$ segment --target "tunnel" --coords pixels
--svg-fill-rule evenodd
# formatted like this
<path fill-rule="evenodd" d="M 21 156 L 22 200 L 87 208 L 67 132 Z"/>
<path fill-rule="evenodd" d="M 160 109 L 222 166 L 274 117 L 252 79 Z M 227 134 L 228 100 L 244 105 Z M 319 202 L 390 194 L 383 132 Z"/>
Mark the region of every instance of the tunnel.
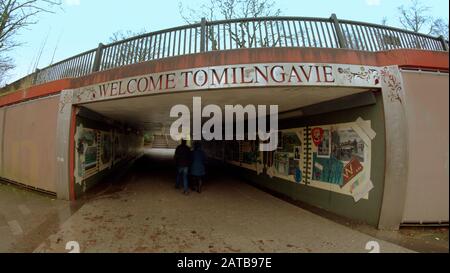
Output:
<path fill-rule="evenodd" d="M 148 185 L 149 189 L 154 189 L 151 183 L 164 183 L 167 190 L 172 191 L 175 184 L 176 170 L 173 158 L 174 150 L 180 142 L 170 131 L 171 126 L 180 116 L 171 115 L 172 108 L 177 105 L 187 106 L 191 115 L 194 111 L 194 98 L 202 109 L 212 104 L 221 108 L 221 135 L 225 135 L 226 127 L 230 125 L 233 129 L 233 140 L 219 139 L 195 141 L 193 135 L 193 115 L 189 116 L 189 128 L 183 137 L 191 148 L 194 142 L 200 142 L 207 157 L 207 174 L 203 180 L 203 194 L 223 192 L 225 198 L 230 197 L 230 189 L 235 189 L 244 183 L 264 192 L 280 195 L 287 200 L 295 201 L 304 200 L 322 209 L 354 219 L 359 219 L 376 225 L 381 204 L 381 188 L 374 190 L 356 199 L 341 175 L 344 165 L 340 166 L 339 174 L 332 175 L 334 166 L 329 166 L 332 155 L 350 163 L 355 156 L 365 170 L 359 172 L 370 176 L 371 159 L 383 158 L 384 141 L 381 137 L 370 139 L 365 131 L 374 127 L 378 134 L 383 134 L 382 111 L 383 103 L 378 89 L 355 87 L 328 87 L 311 86 L 307 87 L 275 87 L 220 89 L 201 91 L 189 90 L 173 94 L 162 93 L 145 96 L 121 98 L 77 104 L 75 139 L 74 194 L 76 199 L 94 193 L 102 192 L 109 187 L 116 188 L 115 184 L 130 180 L 122 177 L 133 177 L 138 180 L 143 179 L 142 186 Z M 246 106 L 277 105 L 278 109 L 277 148 L 273 151 L 260 151 L 261 139 L 251 139 L 247 133 L 250 122 L 258 123 L 244 115 L 245 133 L 241 140 L 236 140 L 237 118 L 230 124 L 225 121 L 226 106 Z M 314 144 L 312 140 L 316 130 L 322 131 L 323 145 Z M 343 143 L 339 151 L 332 151 L 332 141 Z M 201 126 L 208 122 L 208 117 L 201 117 Z M 148 198 L 152 198 L 152 192 L 148 191 Z M 347 206 L 353 206 L 352 210 L 346 210 Z M 325 189 L 330 191 L 326 194 L 321 193 Z M 195 184 L 191 176 L 190 185 Z M 343 194 L 348 198 L 338 198 Z M 162 178 L 156 182 L 154 177 Z"/>

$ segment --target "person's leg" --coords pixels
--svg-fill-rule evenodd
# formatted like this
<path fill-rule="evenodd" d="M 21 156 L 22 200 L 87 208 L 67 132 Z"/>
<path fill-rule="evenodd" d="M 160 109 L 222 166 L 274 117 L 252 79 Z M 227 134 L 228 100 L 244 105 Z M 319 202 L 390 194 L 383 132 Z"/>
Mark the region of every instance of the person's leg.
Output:
<path fill-rule="evenodd" d="M 189 183 L 190 189 L 194 191 L 195 190 L 196 180 L 196 176 L 194 175 L 190 175 L 192 176 L 188 176 L 189 180 L 188 179 Z"/>
<path fill-rule="evenodd" d="M 197 182 L 197 176 L 193 175 L 192 176 L 191 185 L 190 185 L 192 190 L 194 191 L 196 190 Z"/>
<path fill-rule="evenodd" d="M 197 179 L 197 192 L 200 193 L 201 193 L 202 187 L 202 176 L 198 176 Z"/>
<path fill-rule="evenodd" d="M 175 187 L 178 189 L 180 186 L 181 181 L 182 177 L 181 168 L 177 168 L 176 181 Z"/>
<path fill-rule="evenodd" d="M 182 172 L 184 187 L 184 192 L 187 193 L 189 192 L 188 183 L 188 167 L 184 167 L 183 169 L 182 167 Z"/>

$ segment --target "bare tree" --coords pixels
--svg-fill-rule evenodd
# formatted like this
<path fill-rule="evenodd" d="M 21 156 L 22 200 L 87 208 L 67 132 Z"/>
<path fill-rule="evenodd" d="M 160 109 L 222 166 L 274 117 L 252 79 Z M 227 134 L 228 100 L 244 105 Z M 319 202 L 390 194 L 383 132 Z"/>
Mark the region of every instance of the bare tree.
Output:
<path fill-rule="evenodd" d="M 430 10 L 430 7 L 422 5 L 419 0 L 412 0 L 410 6 L 406 7 L 403 5 L 398 7 L 400 15 L 399 17 L 399 21 L 403 27 L 409 30 L 416 32 L 419 32 L 424 29 L 422 28 L 431 22 L 432 18 L 428 14 Z"/>
<path fill-rule="evenodd" d="M 184 7 L 180 1 L 179 6 L 180 14 L 188 24 L 199 22 L 201 18 L 205 18 L 210 21 L 223 19 L 227 20 L 239 18 L 254 18 L 268 16 L 277 16 L 281 14 L 281 10 L 275 7 L 275 2 L 270 0 L 210 0 L 209 4 L 202 4 L 199 8 L 195 9 L 188 7 Z"/>
<path fill-rule="evenodd" d="M 434 35 L 438 36 L 442 35 L 448 42 L 449 38 L 449 24 L 448 19 L 446 23 L 445 20 L 441 18 L 437 18 L 439 19 L 435 19 L 432 24 L 432 29 L 431 34 Z"/>
<path fill-rule="evenodd" d="M 53 12 L 54 7 L 61 5 L 61 0 L 0 0 L 0 81 L 4 80 L 7 71 L 11 70 L 14 67 L 12 58 L 8 56 L 9 51 L 21 45 L 15 38 L 19 31 L 37 23 L 38 15 L 42 13 L 49 13 Z"/>
<path fill-rule="evenodd" d="M 136 32 L 130 30 L 124 31 L 122 30 L 114 32 L 109 38 L 109 42 L 114 43 L 114 42 L 118 42 L 132 37 L 141 35 L 146 33 L 148 32 L 145 28 L 141 30 Z"/>
<path fill-rule="evenodd" d="M 134 42 L 125 42 L 117 46 L 120 47 L 115 54 L 116 54 L 112 60 L 104 59 L 102 60 L 103 66 L 110 67 L 114 67 L 118 65 L 125 64 L 130 64 L 136 62 L 147 61 L 153 49 L 151 46 L 146 43 L 140 42 L 132 43 Z M 124 31 L 118 31 L 112 34 L 109 38 L 109 43 L 116 43 L 134 37 L 144 34 L 149 32 L 145 29 L 135 32 L 130 30 Z"/>
<path fill-rule="evenodd" d="M 399 15 L 399 21 L 402 26 L 406 29 L 410 30 L 417 33 L 422 32 L 426 34 L 430 34 L 438 36 L 442 35 L 448 39 L 448 19 L 446 24 L 443 18 L 435 18 L 429 14 L 431 9 L 429 6 L 425 6 L 418 0 L 412 0 L 411 5 L 406 7 L 402 5 L 398 7 Z"/>
<path fill-rule="evenodd" d="M 183 19 L 189 24 L 198 23 L 203 18 L 209 21 L 219 20 L 223 19 L 227 20 L 245 18 L 254 18 L 270 16 L 277 16 L 281 14 L 281 10 L 275 7 L 275 2 L 271 0 L 210 0 L 210 2 L 202 5 L 198 8 L 185 7 L 179 2 L 179 11 Z M 279 24 L 279 22 L 274 22 L 270 21 L 265 26 L 270 33 L 264 38 L 257 36 L 258 31 L 263 27 L 261 23 L 253 24 L 246 22 L 240 22 L 236 25 L 228 24 L 224 26 L 226 35 L 234 41 L 238 47 L 251 47 L 259 43 L 262 47 L 272 44 L 276 44 L 282 38 L 276 33 L 270 32 L 275 28 L 274 24 Z M 214 50 L 218 49 L 218 35 L 220 34 L 211 27 L 207 32 L 208 39 L 211 43 L 211 49 Z"/>

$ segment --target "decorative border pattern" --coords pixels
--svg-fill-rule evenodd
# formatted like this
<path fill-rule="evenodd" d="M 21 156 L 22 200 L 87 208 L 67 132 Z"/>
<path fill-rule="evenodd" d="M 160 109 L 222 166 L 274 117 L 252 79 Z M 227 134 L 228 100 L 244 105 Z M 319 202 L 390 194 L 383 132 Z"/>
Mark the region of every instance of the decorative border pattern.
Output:
<path fill-rule="evenodd" d="M 402 95 L 402 83 L 398 76 L 398 70 L 396 71 L 392 71 L 394 70 L 390 67 L 385 67 L 380 71 L 381 77 L 381 78 L 384 84 L 388 89 L 388 97 L 391 102 L 397 101 L 401 103 L 399 104 L 403 104 Z"/>
<path fill-rule="evenodd" d="M 343 75 L 345 80 L 347 80 L 348 84 L 352 84 L 358 80 L 361 80 L 365 82 L 369 85 L 378 85 L 380 81 L 380 76 L 379 69 L 366 67 L 362 66 L 358 69 L 357 68 L 356 70 L 354 66 L 350 66 L 346 67 L 338 67 L 337 70 L 339 74 Z"/>

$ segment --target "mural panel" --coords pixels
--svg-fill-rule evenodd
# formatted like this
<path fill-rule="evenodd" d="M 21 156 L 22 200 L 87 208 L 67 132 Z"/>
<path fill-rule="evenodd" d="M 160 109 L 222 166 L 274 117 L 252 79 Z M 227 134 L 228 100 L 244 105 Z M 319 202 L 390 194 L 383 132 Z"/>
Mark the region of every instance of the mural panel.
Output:
<path fill-rule="evenodd" d="M 259 174 L 264 172 L 270 177 L 276 177 L 293 182 L 351 196 L 357 201 L 368 198 L 368 194 L 373 187 L 370 177 L 371 159 L 371 141 L 377 135 L 370 127 L 370 121 L 365 121 L 360 118 L 356 121 L 348 123 L 321 125 L 280 130 L 278 134 L 279 138 L 277 150 L 269 152 L 260 152 L 256 149 L 260 146 L 254 141 L 226 141 L 221 143 L 225 158 L 230 163 L 253 170 Z M 213 149 L 208 154 L 217 153 Z"/>
<path fill-rule="evenodd" d="M 370 190 L 371 139 L 358 124 L 359 121 L 351 123 L 316 126 L 311 129 L 311 134 L 312 144 L 310 154 L 311 152 L 312 163 L 310 167 L 311 172 L 310 185 L 316 187 L 348 195 L 353 195 L 356 202 L 362 198 L 368 198 L 368 193 Z M 359 190 L 358 196 L 354 196 L 356 190 Z M 370 121 L 362 121 L 367 123 L 370 129 Z M 364 191 L 361 191 L 362 187 L 366 187 Z"/>

